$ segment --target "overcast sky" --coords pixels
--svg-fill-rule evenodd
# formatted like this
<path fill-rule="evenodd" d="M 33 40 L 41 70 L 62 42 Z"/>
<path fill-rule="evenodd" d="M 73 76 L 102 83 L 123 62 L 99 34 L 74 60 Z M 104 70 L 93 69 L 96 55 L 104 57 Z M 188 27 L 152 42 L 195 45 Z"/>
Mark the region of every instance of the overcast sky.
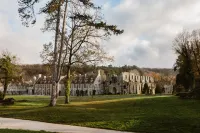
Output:
<path fill-rule="evenodd" d="M 128 65 L 136 65 L 140 67 L 156 67 L 171 68 L 175 62 L 176 56 L 172 49 L 172 42 L 177 33 L 181 32 L 184 29 L 200 29 L 200 0 L 95 0 L 95 3 L 103 7 L 103 13 L 106 21 L 111 24 L 115 24 L 125 31 L 123 35 L 110 37 L 112 38 L 108 41 L 103 43 L 107 52 L 114 57 L 115 61 L 111 64 L 119 66 L 127 64 Z M 43 25 L 44 20 L 43 16 L 38 17 L 36 26 L 27 28 L 22 26 L 17 11 L 17 0 L 1 0 L 0 9 L 0 49 L 1 51 L 6 49 L 11 52 L 18 55 L 22 63 L 30 64 L 31 63 L 42 63 L 39 54 L 42 49 L 42 45 L 52 40 L 53 36 L 50 34 L 42 33 L 40 29 Z"/>

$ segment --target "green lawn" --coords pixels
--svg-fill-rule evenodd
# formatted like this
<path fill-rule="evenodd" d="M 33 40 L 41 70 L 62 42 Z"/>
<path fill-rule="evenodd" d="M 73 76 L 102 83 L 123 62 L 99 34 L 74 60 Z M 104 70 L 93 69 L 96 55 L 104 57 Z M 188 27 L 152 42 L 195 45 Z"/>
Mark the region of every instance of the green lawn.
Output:
<path fill-rule="evenodd" d="M 22 130 L 18 130 L 4 129 L 0 129 L 0 133 L 48 133 L 50 132 L 40 131 L 32 131 Z"/>
<path fill-rule="evenodd" d="M 182 100 L 172 96 L 136 96 L 132 95 L 122 96 L 112 96 L 95 96 L 94 98 L 90 97 L 71 97 L 72 101 L 70 105 L 66 105 L 62 104 L 65 98 L 60 97 L 58 101 L 58 105 L 55 107 L 47 107 L 49 101 L 49 97 L 43 96 L 15 96 L 14 98 L 17 100 L 29 100 L 24 102 L 16 102 L 16 104 L 12 106 L 0 106 L 0 117 L 9 117 L 41 121 L 53 123 L 59 123 L 73 125 L 102 128 L 118 130 L 154 133 L 194 133 L 200 133 L 200 101 L 192 100 Z"/>

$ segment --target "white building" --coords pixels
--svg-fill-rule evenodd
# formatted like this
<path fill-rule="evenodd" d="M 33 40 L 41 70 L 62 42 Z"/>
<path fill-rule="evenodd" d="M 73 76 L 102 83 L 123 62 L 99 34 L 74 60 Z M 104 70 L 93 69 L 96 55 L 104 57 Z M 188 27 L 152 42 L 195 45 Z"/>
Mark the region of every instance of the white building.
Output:
<path fill-rule="evenodd" d="M 79 74 L 77 75 L 73 75 L 71 79 L 71 84 L 70 95 L 75 96 L 84 96 L 106 94 L 142 94 L 142 90 L 144 86 L 145 82 L 148 85 L 150 94 L 155 94 L 155 88 L 156 86 L 152 77 L 146 76 L 141 76 L 139 72 L 137 70 L 133 70 L 129 72 L 123 72 L 119 75 L 115 75 L 105 74 L 103 70 L 98 70 L 98 71 L 87 73 L 83 75 Z M 51 95 L 52 87 L 52 79 L 53 78 L 40 75 L 37 75 L 39 76 L 33 78 L 32 87 L 24 88 L 24 90 L 21 88 L 20 90 L 27 91 L 27 94 L 32 95 Z M 59 95 L 65 95 L 66 76 L 62 76 L 58 86 L 58 90 L 57 91 Z M 15 90 L 19 90 L 19 85 L 15 87 L 13 86 L 10 90 L 10 92 L 14 92 Z"/>
<path fill-rule="evenodd" d="M 72 77 L 71 88 L 71 92 L 70 92 L 72 96 L 86 96 L 93 95 L 95 93 L 96 95 L 103 94 L 102 85 L 102 84 L 105 80 L 105 75 L 103 71 L 99 69 L 97 73 L 94 72 L 88 73 L 84 75 L 75 75 Z M 64 95 L 65 93 L 65 85 L 66 81 L 65 77 L 62 81 L 61 79 L 61 95 Z"/>
<path fill-rule="evenodd" d="M 109 78 L 109 93 L 116 94 L 142 94 L 142 90 L 144 86 L 144 85 L 146 82 L 150 90 L 149 91 L 150 94 L 155 94 L 155 90 L 156 84 L 155 86 L 154 79 L 152 77 L 146 76 L 141 76 L 139 72 L 137 70 L 133 70 L 129 72 L 122 72 L 119 76 L 115 75 L 114 75 Z"/>
<path fill-rule="evenodd" d="M 88 73 L 84 75 L 73 75 L 71 83 L 71 88 L 70 93 L 72 96 L 83 95 L 85 96 L 92 95 L 95 90 L 95 94 L 102 94 L 102 83 L 105 79 L 103 74 L 104 74 L 102 70 L 98 70 L 98 73 Z M 50 95 L 52 90 L 52 82 L 51 77 L 48 77 L 42 76 L 38 79 L 36 79 L 36 81 L 34 85 L 34 95 Z M 62 76 L 60 82 L 59 81 L 58 91 L 59 95 L 65 95 L 65 92 L 66 78 Z"/>
<path fill-rule="evenodd" d="M 52 87 L 52 81 L 51 77 L 48 77 L 48 78 L 45 76 L 40 76 L 37 78 L 34 77 L 35 82 L 34 80 L 33 91 L 33 95 L 51 95 Z"/>
<path fill-rule="evenodd" d="M 173 92 L 173 85 L 164 85 L 163 95 L 164 94 L 172 94 Z"/>

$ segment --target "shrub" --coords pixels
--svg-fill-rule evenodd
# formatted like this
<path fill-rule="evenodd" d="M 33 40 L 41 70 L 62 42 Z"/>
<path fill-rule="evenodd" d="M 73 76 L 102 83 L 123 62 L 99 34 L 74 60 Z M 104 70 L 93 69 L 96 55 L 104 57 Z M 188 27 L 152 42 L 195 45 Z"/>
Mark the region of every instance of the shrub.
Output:
<path fill-rule="evenodd" d="M 8 98 L 2 101 L 3 106 L 4 105 L 13 105 L 15 101 L 16 100 L 12 98 Z"/>
<path fill-rule="evenodd" d="M 178 96 L 182 99 L 189 99 L 193 97 L 191 96 L 193 96 L 191 92 L 179 92 L 181 93 L 177 93 L 176 96 Z"/>
<path fill-rule="evenodd" d="M 112 95 L 111 91 L 110 93 L 109 91 L 108 95 Z"/>
<path fill-rule="evenodd" d="M 180 92 L 175 95 L 178 96 L 182 99 L 188 99 L 192 98 L 196 99 L 200 99 L 200 88 L 195 88 L 189 92 Z"/>
<path fill-rule="evenodd" d="M 173 93 L 178 93 L 186 91 L 185 90 L 184 86 L 182 85 L 175 85 L 173 89 Z"/>
<path fill-rule="evenodd" d="M 195 88 L 190 92 L 193 97 L 193 98 L 198 99 L 200 99 L 200 88 Z"/>

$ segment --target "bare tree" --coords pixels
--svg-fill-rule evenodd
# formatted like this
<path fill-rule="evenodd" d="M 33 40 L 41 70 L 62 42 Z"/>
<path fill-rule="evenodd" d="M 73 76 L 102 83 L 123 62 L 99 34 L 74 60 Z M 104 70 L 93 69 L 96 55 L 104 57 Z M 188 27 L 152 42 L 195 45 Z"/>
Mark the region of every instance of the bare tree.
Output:
<path fill-rule="evenodd" d="M 113 58 L 108 56 L 100 44 L 101 39 L 106 40 L 107 40 L 112 33 L 118 35 L 124 32 L 122 31 L 124 30 L 118 30 L 116 26 L 111 25 L 107 25 L 106 23 L 102 21 L 102 19 L 99 8 L 96 8 L 91 11 L 91 9 L 87 7 L 82 6 L 80 3 L 75 3 L 75 2 L 69 6 L 70 10 L 68 12 L 68 20 L 66 24 L 67 32 L 65 35 L 64 42 L 63 51 L 60 51 L 60 59 L 62 60 L 61 67 L 59 74 L 61 74 L 63 67 L 67 67 L 66 78 L 66 98 L 65 103 L 69 103 L 69 99 L 71 82 L 71 66 L 79 64 L 79 65 L 88 64 L 93 64 L 101 62 L 107 60 L 111 61 Z M 45 51 L 45 46 L 43 51 L 44 53 Z"/>
<path fill-rule="evenodd" d="M 200 30 L 193 30 L 192 32 L 184 31 L 182 33 L 178 34 L 174 41 L 174 45 L 173 43 L 174 49 L 175 51 L 178 56 L 175 66 L 175 70 L 178 69 L 179 71 L 179 73 L 184 80 L 183 79 L 183 84 L 185 84 L 187 81 L 189 85 L 185 85 L 186 86 L 190 86 L 191 90 L 194 86 L 194 77 L 200 75 L 200 36 Z"/>
<path fill-rule="evenodd" d="M 57 74 L 57 64 L 56 64 L 58 56 L 57 50 L 59 30 L 60 25 L 61 7 L 64 2 L 64 0 L 51 0 L 51 1 L 47 3 L 45 7 L 42 7 L 40 13 L 44 13 L 50 15 L 51 17 L 53 13 L 55 21 L 56 22 L 55 37 L 54 49 L 53 70 L 53 75 L 52 80 L 53 78 L 53 84 L 51 98 L 49 106 L 55 106 L 56 104 L 56 88 L 58 87 L 57 82 L 58 81 Z M 30 23 L 35 25 L 36 19 L 34 7 L 35 4 L 40 2 L 38 1 L 40 0 L 18 0 L 19 6 L 20 6 L 18 10 L 19 14 L 22 19 L 22 24 L 28 27 Z M 51 20 L 50 22 L 52 22 Z"/>
<path fill-rule="evenodd" d="M 78 12 L 73 14 L 73 18 L 76 19 L 84 20 L 85 21 L 92 17 L 90 16 L 89 12 L 93 9 L 99 9 L 101 8 L 95 6 L 91 1 L 92 0 L 69 0 L 71 1 L 65 0 L 51 0 L 45 5 L 47 6 L 40 8 L 40 13 L 46 13 L 49 19 L 46 19 L 46 24 L 44 30 L 51 30 L 55 31 L 54 50 L 53 67 L 54 65 L 53 74 L 53 79 L 52 77 L 53 83 L 52 93 L 51 97 L 50 106 L 55 106 L 56 104 L 58 85 L 57 85 L 60 79 L 60 73 L 62 70 L 61 63 L 62 55 L 64 48 L 64 39 L 65 31 L 69 31 L 65 29 L 65 28 L 67 16 L 67 12 L 71 10 L 67 8 L 69 3 L 70 4 L 74 6 L 74 11 L 80 11 Z M 41 2 L 38 0 L 18 0 L 19 2 L 20 7 L 18 11 L 19 11 L 20 16 L 24 25 L 28 27 L 29 23 L 33 24 L 36 22 L 36 18 L 35 14 L 34 7 L 35 4 Z M 105 23 L 101 21 L 99 23 L 95 23 L 88 21 L 87 20 L 87 25 L 89 25 L 95 27 L 96 29 L 100 29 L 104 28 L 105 32 L 106 30 L 109 36 L 111 31 L 117 34 L 121 34 L 123 31 L 117 29 L 117 27 L 112 25 L 108 25 Z M 86 14 L 81 14 L 84 13 L 84 9 L 88 9 Z M 68 46 L 64 49 L 67 51 Z M 62 25 L 60 25 L 61 20 L 62 21 Z M 60 44 L 58 44 L 59 40 L 60 38 Z"/>
<path fill-rule="evenodd" d="M 121 30 L 116 29 L 116 26 L 107 25 L 106 23 L 102 22 L 102 18 L 100 14 L 98 9 L 93 10 L 93 12 L 88 14 L 89 10 L 87 7 L 80 10 L 77 10 L 77 8 L 81 8 L 80 5 L 74 4 L 70 6 L 71 11 L 69 13 L 69 20 L 67 24 L 68 30 L 68 34 L 66 35 L 65 42 L 65 51 L 63 51 L 63 63 L 61 63 L 67 67 L 66 80 L 66 95 L 65 103 L 69 103 L 70 92 L 71 84 L 71 66 L 75 64 L 85 64 L 96 63 L 101 62 L 107 60 L 111 61 L 112 59 L 113 58 L 109 57 L 101 46 L 99 42 L 100 40 L 104 39 L 108 39 L 108 38 L 111 34 L 112 33 L 116 34 L 120 34 L 124 32 Z"/>

